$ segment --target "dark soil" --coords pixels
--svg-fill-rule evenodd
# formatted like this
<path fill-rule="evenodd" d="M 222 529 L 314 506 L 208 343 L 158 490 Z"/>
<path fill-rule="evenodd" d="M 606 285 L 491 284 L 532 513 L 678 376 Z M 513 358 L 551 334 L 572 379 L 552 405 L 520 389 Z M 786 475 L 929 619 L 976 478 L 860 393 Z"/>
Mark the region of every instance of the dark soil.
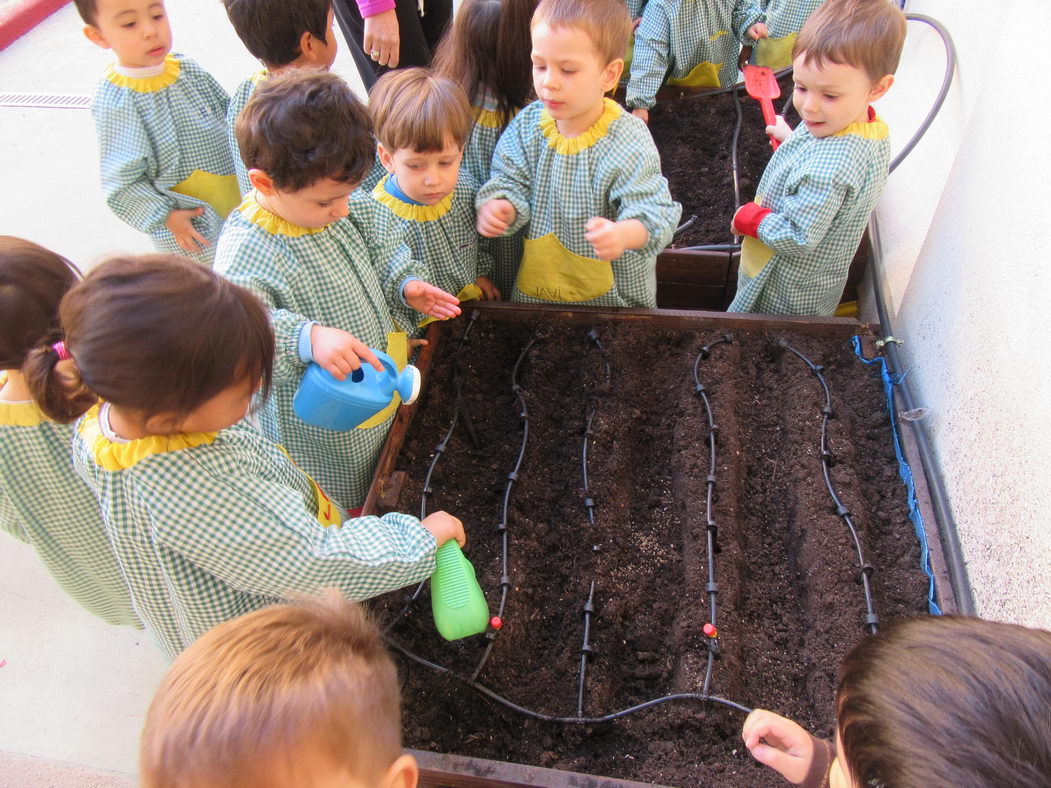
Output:
<path fill-rule="evenodd" d="M 711 692 L 745 705 L 776 709 L 823 737 L 832 733 L 836 670 L 845 652 L 863 636 L 864 604 L 853 545 L 824 484 L 819 456 L 821 385 L 801 361 L 761 336 L 738 336 L 732 344 L 716 346 L 698 368 L 718 423 L 717 468 L 709 470 L 707 420 L 690 371 L 700 348 L 721 336 L 714 332 L 661 331 L 636 322 L 594 325 L 612 367 L 607 383 L 602 354 L 586 340 L 587 328 L 481 321 L 461 353 L 462 416 L 432 476 L 429 511 L 445 509 L 463 518 L 470 539 L 466 548 L 494 614 L 500 601 L 501 539 L 497 531 L 506 482 L 520 450 L 523 423 L 512 390 L 511 369 L 528 341 L 535 339 L 518 372 L 528 412 L 528 443 L 509 507 L 510 584 L 503 624 L 478 680 L 520 706 L 555 716 L 575 716 L 585 600 L 596 583 L 584 715 L 601 716 L 665 694 L 702 691 L 709 650 L 701 628 L 708 619 L 705 501 L 708 472 L 717 476 L 712 518 L 719 524 L 716 569 L 720 655 L 714 664 Z M 467 689 L 461 683 L 399 656 L 403 685 L 405 744 L 412 747 L 678 786 L 781 786 L 778 775 L 754 764 L 740 740 L 741 712 L 696 701 L 667 703 L 608 724 L 565 725 L 528 719 Z M 925 612 L 926 584 L 897 469 L 881 385 L 854 356 L 847 341 L 788 335 L 791 345 L 825 368 L 836 416 L 830 425 L 834 483 L 857 523 L 873 576 L 876 606 L 882 622 Z M 448 324 L 397 467 L 409 472 L 399 508 L 417 513 L 425 474 L 452 418 L 456 396 L 452 360 L 464 322 Z M 489 642 L 484 635 L 446 644 L 434 630 L 427 591 L 389 633 L 395 644 L 470 677 Z M 581 448 L 586 416 L 594 408 L 587 494 L 595 499 L 595 524 L 588 523 L 581 473 Z M 375 606 L 388 623 L 403 606 L 405 592 L 382 597 Z M 466 415 L 479 442 L 472 446 Z"/>
<path fill-rule="evenodd" d="M 683 205 L 682 222 L 692 215 L 698 216 L 698 221 L 674 240 L 671 247 L 681 247 L 703 244 L 731 243 L 730 223 L 736 209 L 732 165 L 733 135 L 737 117 L 733 92 L 713 95 L 699 95 L 661 101 L 650 111 L 650 129 L 661 158 L 663 173 L 668 180 L 672 197 Z M 762 173 L 772 154 L 759 103 L 748 96 L 742 84 L 739 90 L 742 120 L 738 148 L 738 165 L 741 203 L 753 200 Z M 781 97 L 773 102 L 779 114 L 792 90 L 792 77 L 789 73 L 780 79 Z M 793 128 L 800 120 L 791 105 L 785 118 Z"/>

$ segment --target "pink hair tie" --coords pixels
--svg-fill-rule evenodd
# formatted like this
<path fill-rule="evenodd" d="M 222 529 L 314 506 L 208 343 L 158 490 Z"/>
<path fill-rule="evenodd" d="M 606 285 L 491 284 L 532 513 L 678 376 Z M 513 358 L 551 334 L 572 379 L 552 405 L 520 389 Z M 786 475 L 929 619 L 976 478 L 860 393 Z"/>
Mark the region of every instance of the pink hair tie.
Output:
<path fill-rule="evenodd" d="M 70 360 L 72 357 L 67 349 L 64 341 L 58 341 L 51 346 L 51 349 L 58 355 L 60 360 Z"/>

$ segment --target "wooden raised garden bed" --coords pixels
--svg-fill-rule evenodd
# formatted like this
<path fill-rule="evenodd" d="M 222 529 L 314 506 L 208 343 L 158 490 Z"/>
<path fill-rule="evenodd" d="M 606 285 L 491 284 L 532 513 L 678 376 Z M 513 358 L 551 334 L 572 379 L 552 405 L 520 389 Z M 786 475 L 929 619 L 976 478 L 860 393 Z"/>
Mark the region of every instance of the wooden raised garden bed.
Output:
<path fill-rule="evenodd" d="M 434 630 L 427 591 L 390 594 L 374 602 L 402 670 L 405 741 L 424 763 L 425 785 L 478 786 L 782 785 L 772 772 L 757 767 L 740 744 L 741 712 L 695 696 L 716 695 L 747 707 L 773 708 L 822 735 L 831 734 L 835 673 L 841 658 L 871 623 L 854 542 L 823 481 L 821 445 L 825 379 L 833 416 L 827 425 L 832 484 L 857 530 L 870 575 L 873 606 L 881 622 L 926 612 L 926 583 L 896 464 L 881 383 L 853 356 L 849 337 L 868 328 L 851 319 L 784 318 L 657 310 L 604 310 L 493 304 L 467 310 L 463 318 L 434 327 L 420 360 L 426 385 L 417 404 L 400 412 L 381 459 L 365 511 L 396 509 L 415 513 L 445 509 L 463 518 L 470 538 L 466 550 L 502 629 L 448 644 Z M 694 695 L 607 721 L 604 716 L 674 693 Z M 491 693 L 527 710 L 531 717 L 481 693 Z M 715 620 L 717 642 L 701 630 Z M 694 365 L 710 410 L 696 391 Z M 711 434 L 715 435 L 716 463 L 710 466 Z M 588 483 L 582 477 L 586 432 Z"/>

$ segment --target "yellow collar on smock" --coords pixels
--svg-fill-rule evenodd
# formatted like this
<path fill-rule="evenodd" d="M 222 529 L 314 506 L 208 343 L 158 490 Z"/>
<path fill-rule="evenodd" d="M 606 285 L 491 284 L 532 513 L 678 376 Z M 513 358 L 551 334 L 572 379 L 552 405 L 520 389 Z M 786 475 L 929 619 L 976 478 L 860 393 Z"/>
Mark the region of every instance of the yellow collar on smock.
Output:
<path fill-rule="evenodd" d="M 99 405 L 95 405 L 88 411 L 79 427 L 80 434 L 90 447 L 95 464 L 110 472 L 116 472 L 130 468 L 150 456 L 182 450 L 214 442 L 218 432 L 198 433 L 182 433 L 171 435 L 153 435 L 123 443 L 117 443 L 109 440 L 102 432 L 99 423 Z"/>
<path fill-rule="evenodd" d="M 329 227 L 315 228 L 306 228 L 292 223 L 264 208 L 255 198 L 256 193 L 254 190 L 247 193 L 237 209 L 245 219 L 272 234 L 293 237 L 299 237 L 320 232 Z"/>
<path fill-rule="evenodd" d="M 540 121 L 540 127 L 548 142 L 548 146 L 555 149 L 557 153 L 565 155 L 573 155 L 592 146 L 607 134 L 610 124 L 621 115 L 622 111 L 619 105 L 610 99 L 604 98 L 604 110 L 596 122 L 588 129 L 577 136 L 572 138 L 566 137 L 559 132 L 555 120 L 546 109 L 541 110 Z"/>
<path fill-rule="evenodd" d="M 30 400 L 19 402 L 0 401 L 0 425 L 7 426 L 13 426 L 28 427 L 51 421 L 39 408 L 35 402 Z M 6 372 L 0 372 L 0 390 L 6 384 L 8 376 Z"/>
<path fill-rule="evenodd" d="M 400 217 L 411 221 L 422 222 L 432 221 L 440 218 L 448 213 L 451 207 L 453 192 L 451 192 L 437 204 L 432 206 L 411 204 L 403 201 L 386 191 L 386 184 L 391 175 L 387 174 L 374 188 L 372 194 L 375 199 Z"/>
<path fill-rule="evenodd" d="M 879 118 L 875 113 L 874 109 L 870 106 L 868 109 L 868 121 L 856 122 L 850 124 L 842 130 L 830 136 L 839 136 L 854 135 L 873 140 L 881 140 L 887 138 L 889 134 L 889 129 L 886 123 Z"/>
<path fill-rule="evenodd" d="M 181 68 L 180 62 L 171 52 L 165 56 L 164 69 L 159 75 L 148 77 L 132 77 L 118 73 L 113 63 L 109 65 L 103 76 L 114 85 L 142 93 L 156 92 L 169 86 L 175 82 L 179 76 Z"/>

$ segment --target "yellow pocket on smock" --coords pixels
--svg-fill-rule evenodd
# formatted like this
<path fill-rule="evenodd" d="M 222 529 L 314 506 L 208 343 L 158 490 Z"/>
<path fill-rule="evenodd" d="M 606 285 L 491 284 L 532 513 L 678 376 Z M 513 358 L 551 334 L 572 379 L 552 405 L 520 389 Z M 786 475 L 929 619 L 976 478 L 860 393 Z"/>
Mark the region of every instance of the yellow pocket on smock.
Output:
<path fill-rule="evenodd" d="M 761 39 L 755 45 L 755 59 L 756 65 L 771 68 L 775 70 L 786 68 L 792 64 L 792 50 L 798 34 L 794 32 L 784 37 Z"/>
<path fill-rule="evenodd" d="M 392 359 L 399 370 L 404 369 L 408 361 L 408 335 L 404 332 L 392 332 L 387 335 L 387 345 L 386 352 Z M 397 409 L 401 402 L 401 396 L 395 392 L 391 403 L 385 408 L 371 418 L 359 425 L 356 429 L 367 429 L 384 423 Z"/>
<path fill-rule="evenodd" d="M 545 301 L 568 302 L 586 301 L 603 295 L 611 290 L 614 280 L 611 264 L 607 261 L 577 255 L 566 248 L 552 232 L 538 238 L 525 240 L 523 253 L 515 286 L 523 295 Z"/>
<path fill-rule="evenodd" d="M 750 236 L 744 236 L 742 243 L 740 265 L 746 276 L 753 278 L 762 270 L 773 256 L 773 251 L 759 240 Z"/>
<path fill-rule="evenodd" d="M 456 295 L 457 299 L 461 302 L 476 300 L 482 300 L 483 293 L 480 287 L 473 283 L 469 283 L 462 288 Z M 427 317 L 418 324 L 418 328 L 423 328 L 438 319 L 431 317 Z"/>
<path fill-rule="evenodd" d="M 695 87 L 708 87 L 715 88 L 720 87 L 719 74 L 722 64 L 705 61 L 697 65 L 685 76 L 681 78 L 668 78 L 667 84 L 676 86 Z"/>
<path fill-rule="evenodd" d="M 223 220 L 241 203 L 241 197 L 236 175 L 218 175 L 200 170 L 194 170 L 188 178 L 172 187 L 171 191 L 198 199 L 210 205 Z"/>

